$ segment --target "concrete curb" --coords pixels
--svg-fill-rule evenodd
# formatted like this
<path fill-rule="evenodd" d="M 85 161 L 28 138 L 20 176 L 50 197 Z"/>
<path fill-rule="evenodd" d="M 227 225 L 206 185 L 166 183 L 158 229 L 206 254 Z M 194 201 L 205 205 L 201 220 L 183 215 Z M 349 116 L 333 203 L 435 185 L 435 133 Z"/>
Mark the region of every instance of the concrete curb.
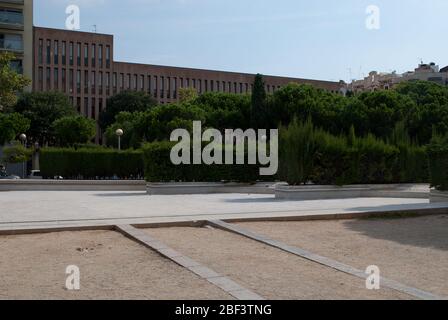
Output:
<path fill-rule="evenodd" d="M 146 182 L 142 180 L 66 180 L 0 180 L 0 191 L 140 191 L 144 192 L 146 187 Z"/>

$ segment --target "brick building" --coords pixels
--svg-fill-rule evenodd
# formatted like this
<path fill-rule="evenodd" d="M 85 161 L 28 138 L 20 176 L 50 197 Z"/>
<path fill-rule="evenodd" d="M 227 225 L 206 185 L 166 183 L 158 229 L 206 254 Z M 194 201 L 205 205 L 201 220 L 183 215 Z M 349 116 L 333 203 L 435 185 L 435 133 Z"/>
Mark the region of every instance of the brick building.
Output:
<path fill-rule="evenodd" d="M 74 107 L 84 116 L 98 120 L 100 112 L 107 107 L 107 98 L 117 93 L 128 90 L 134 90 L 147 92 L 162 104 L 178 101 L 180 88 L 194 88 L 200 93 L 212 91 L 240 94 L 251 93 L 255 75 L 242 73 L 129 63 L 114 61 L 114 39 L 112 35 L 46 28 L 33 26 L 32 12 L 33 4 L 32 0 L 14 0 L 0 1 L 0 51 L 2 43 L 1 39 L 7 38 L 14 45 L 3 49 L 15 52 L 26 75 L 33 79 L 32 90 L 36 92 L 57 91 L 65 93 Z M 329 91 L 345 94 L 346 86 L 344 82 L 336 82 L 269 76 L 264 77 L 267 92 L 272 93 L 290 82 L 310 84 Z M 12 30 L 7 32 L 2 31 L 4 26 Z"/>

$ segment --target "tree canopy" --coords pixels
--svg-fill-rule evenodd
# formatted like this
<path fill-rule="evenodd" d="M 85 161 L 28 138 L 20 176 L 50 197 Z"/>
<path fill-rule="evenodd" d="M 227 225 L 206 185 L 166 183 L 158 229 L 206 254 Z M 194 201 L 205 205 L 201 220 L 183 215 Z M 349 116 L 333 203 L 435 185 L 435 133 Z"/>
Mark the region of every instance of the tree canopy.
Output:
<path fill-rule="evenodd" d="M 14 108 L 14 111 L 21 114 L 25 117 L 30 120 L 30 127 L 27 133 L 30 142 L 38 142 L 42 145 L 54 143 L 54 135 L 52 129 L 53 122 L 63 117 L 76 115 L 76 112 L 70 104 L 69 100 L 63 93 L 53 92 L 37 92 L 33 93 L 26 93 L 21 96 Z"/>
<path fill-rule="evenodd" d="M 117 94 L 111 97 L 107 101 L 107 108 L 101 112 L 100 117 L 99 124 L 102 130 L 106 130 L 108 127 L 114 123 L 116 115 L 122 112 L 143 112 L 149 110 L 157 105 L 157 101 L 153 98 L 147 94 L 143 92 L 126 91 Z"/>
<path fill-rule="evenodd" d="M 23 90 L 23 88 L 30 84 L 30 80 L 19 74 L 11 67 L 11 63 L 14 58 L 14 54 L 5 52 L 6 53 L 0 53 L 0 112 L 3 111 L 9 107 L 11 107 L 16 103 L 17 99 L 17 93 Z"/>

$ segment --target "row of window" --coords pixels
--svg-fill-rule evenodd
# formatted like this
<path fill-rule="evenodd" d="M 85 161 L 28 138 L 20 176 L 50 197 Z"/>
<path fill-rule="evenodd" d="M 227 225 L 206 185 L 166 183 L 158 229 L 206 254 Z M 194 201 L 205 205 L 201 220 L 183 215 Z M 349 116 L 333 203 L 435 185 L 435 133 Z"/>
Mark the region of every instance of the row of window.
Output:
<path fill-rule="evenodd" d="M 105 67 L 109 69 L 111 66 L 111 47 L 108 45 L 98 44 L 79 43 L 70 42 L 55 40 L 46 40 L 45 43 L 45 64 L 67 65 L 67 56 L 68 58 L 68 66 L 74 66 L 76 61 L 76 66 L 93 67 L 94 69 L 97 65 L 103 69 L 105 61 Z M 39 38 L 38 53 L 38 62 L 40 65 L 44 64 L 44 40 Z"/>
<path fill-rule="evenodd" d="M 121 73 L 100 72 L 84 70 L 85 71 L 69 69 L 67 75 L 67 69 L 61 68 L 39 67 L 38 72 L 38 90 L 43 91 L 45 86 L 46 90 L 60 90 L 64 92 L 82 94 L 101 94 L 111 95 L 123 90 L 145 91 L 157 99 L 177 99 L 178 95 L 178 88 L 195 88 L 199 93 L 210 92 L 225 92 L 229 93 L 242 94 L 251 92 L 253 88 L 253 84 L 233 82 L 195 79 L 159 76 L 129 74 Z M 266 88 L 268 92 L 273 92 L 280 87 L 267 85 Z"/>
<path fill-rule="evenodd" d="M 97 119 L 97 117 L 101 112 L 104 108 L 103 99 L 101 98 L 98 99 L 85 97 L 84 99 L 77 97 L 75 102 L 75 98 L 73 96 L 69 96 L 69 100 L 71 104 L 78 112 L 78 113 L 83 115 L 86 117 L 93 119 Z M 97 103 L 98 101 L 98 105 L 97 107 Z"/>

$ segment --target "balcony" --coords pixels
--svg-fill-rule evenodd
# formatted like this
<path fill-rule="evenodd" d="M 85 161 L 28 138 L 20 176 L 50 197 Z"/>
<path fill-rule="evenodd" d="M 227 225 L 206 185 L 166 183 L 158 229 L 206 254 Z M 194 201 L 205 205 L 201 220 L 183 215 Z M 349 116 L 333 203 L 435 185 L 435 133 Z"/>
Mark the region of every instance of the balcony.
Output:
<path fill-rule="evenodd" d="M 24 30 L 24 23 L 23 14 L 21 11 L 12 9 L 6 9 L 0 8 L 0 28 L 6 29 L 19 30 Z"/>

